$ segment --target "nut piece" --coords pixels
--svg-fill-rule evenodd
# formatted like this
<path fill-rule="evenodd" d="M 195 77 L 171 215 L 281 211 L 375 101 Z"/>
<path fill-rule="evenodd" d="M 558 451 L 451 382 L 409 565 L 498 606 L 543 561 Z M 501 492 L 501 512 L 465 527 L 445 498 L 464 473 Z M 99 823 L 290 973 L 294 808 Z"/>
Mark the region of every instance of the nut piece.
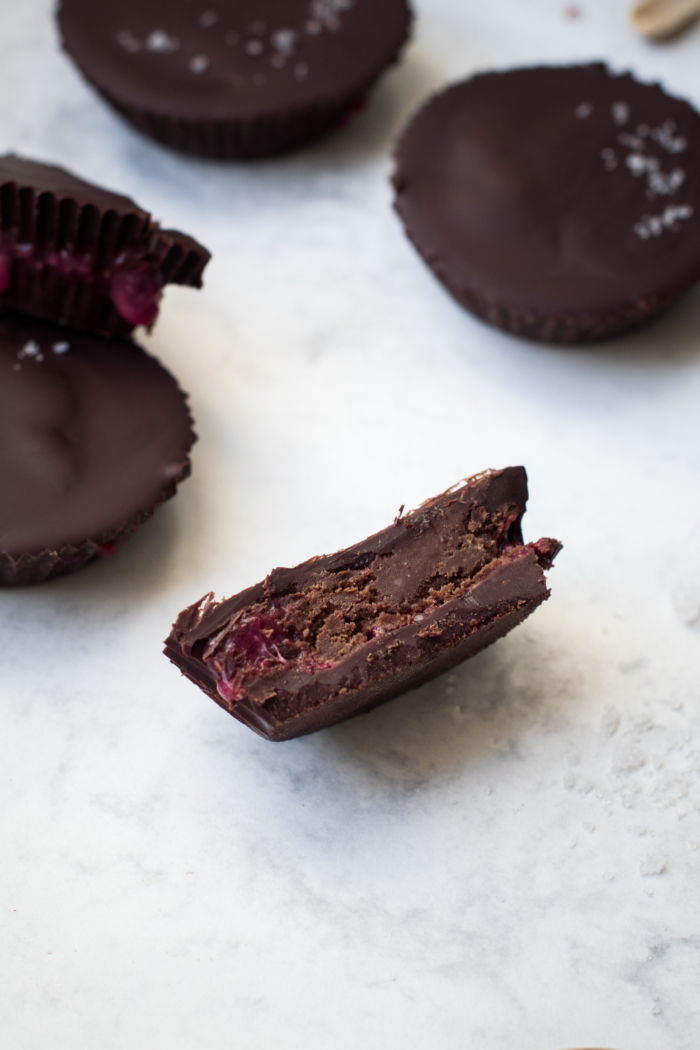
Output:
<path fill-rule="evenodd" d="M 642 0 L 631 10 L 631 19 L 636 29 L 645 36 L 660 39 L 671 35 L 679 31 L 691 22 L 700 16 L 700 0 Z"/>

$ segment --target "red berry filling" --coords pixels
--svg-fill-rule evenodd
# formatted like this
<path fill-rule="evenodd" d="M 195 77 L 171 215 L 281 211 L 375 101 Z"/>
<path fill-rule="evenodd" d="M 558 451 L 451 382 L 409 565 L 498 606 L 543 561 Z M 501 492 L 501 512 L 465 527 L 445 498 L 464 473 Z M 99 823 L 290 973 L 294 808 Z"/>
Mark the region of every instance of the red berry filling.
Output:
<path fill-rule="evenodd" d="M 4 231 L 0 245 L 0 296 L 8 291 L 12 282 L 12 271 L 15 260 L 22 263 L 36 273 L 53 268 L 60 276 L 92 283 L 97 288 L 106 288 L 115 308 L 122 318 L 133 325 L 152 325 L 157 318 L 163 283 L 163 279 L 157 260 L 142 249 L 128 249 L 115 256 L 108 256 L 98 267 L 92 253 L 77 254 L 70 248 L 58 250 L 30 244 L 18 244 L 13 231 Z"/>

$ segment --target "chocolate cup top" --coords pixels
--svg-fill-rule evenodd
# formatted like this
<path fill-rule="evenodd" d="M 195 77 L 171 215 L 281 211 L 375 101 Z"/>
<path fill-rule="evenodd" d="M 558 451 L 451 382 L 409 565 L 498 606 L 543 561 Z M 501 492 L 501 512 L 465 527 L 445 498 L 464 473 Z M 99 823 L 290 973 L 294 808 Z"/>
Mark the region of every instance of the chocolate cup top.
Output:
<path fill-rule="evenodd" d="M 188 452 L 195 439 L 185 397 L 170 374 L 154 359 L 130 341 L 93 337 L 9 313 L 0 315 L 0 493 L 0 553 L 18 561 L 23 555 L 36 555 L 123 533 L 124 528 L 148 515 L 159 502 L 174 491 L 174 483 L 189 473 Z"/>
<path fill-rule="evenodd" d="M 393 62 L 408 34 L 411 16 L 406 0 L 219 0 L 215 3 L 194 4 L 188 0 L 124 0 L 120 5 L 101 0 L 61 0 L 58 19 L 64 46 L 89 81 L 114 102 L 129 109 L 189 120 L 239 120 L 282 111 L 294 110 L 346 96 L 373 82 L 382 70 Z"/>
<path fill-rule="evenodd" d="M 638 303 L 674 290 L 683 291 L 700 278 L 700 116 L 689 104 L 666 94 L 658 84 L 642 84 L 628 74 L 616 75 L 600 64 L 584 66 L 532 68 L 482 74 L 448 89 L 428 103 L 408 127 L 396 152 L 396 206 L 411 240 L 449 288 L 497 308 L 573 315 Z"/>

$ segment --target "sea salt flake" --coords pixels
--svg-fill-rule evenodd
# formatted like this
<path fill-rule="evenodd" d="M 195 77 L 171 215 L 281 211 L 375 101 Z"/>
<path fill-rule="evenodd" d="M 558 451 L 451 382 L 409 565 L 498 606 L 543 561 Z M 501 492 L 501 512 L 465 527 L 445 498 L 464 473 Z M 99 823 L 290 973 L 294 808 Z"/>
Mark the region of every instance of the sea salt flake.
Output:
<path fill-rule="evenodd" d="M 142 49 L 143 45 L 140 39 L 135 36 L 130 30 L 122 30 L 117 33 L 116 39 L 118 44 L 127 52 L 133 54 L 137 53 Z"/>
<path fill-rule="evenodd" d="M 295 78 L 299 81 L 305 80 L 308 76 L 309 69 L 307 64 L 303 63 L 298 63 L 294 69 L 294 74 Z"/>
<path fill-rule="evenodd" d="M 649 172 L 656 172 L 661 167 L 658 158 L 647 156 L 641 153 L 635 152 L 628 155 L 625 162 L 627 167 L 633 176 L 638 177 Z"/>
<path fill-rule="evenodd" d="M 666 230 L 677 233 L 681 228 L 680 221 L 690 219 L 694 213 L 692 206 L 687 204 L 682 205 L 668 205 L 661 215 L 643 215 L 641 219 L 634 227 L 634 232 L 640 239 L 645 240 L 659 236 Z"/>
<path fill-rule="evenodd" d="M 667 859 L 659 854 L 649 854 L 640 864 L 640 874 L 644 877 L 658 876 L 666 871 Z"/>
<path fill-rule="evenodd" d="M 286 28 L 282 28 L 277 30 L 272 34 L 271 39 L 272 46 L 282 54 L 288 56 L 293 53 L 295 45 L 297 39 L 297 35 L 294 30 Z"/>
<path fill-rule="evenodd" d="M 165 31 L 161 29 L 157 29 L 150 33 L 146 40 L 146 46 L 148 50 L 158 53 L 172 53 L 178 50 L 180 45 L 178 38 L 171 36 Z"/>
<path fill-rule="evenodd" d="M 211 28 L 218 22 L 218 13 L 212 10 L 203 11 L 199 18 L 199 25 L 204 28 Z"/>
<path fill-rule="evenodd" d="M 578 119 L 585 119 L 592 114 L 594 108 L 591 102 L 585 101 L 578 105 L 575 110 L 575 114 Z"/>
<path fill-rule="evenodd" d="M 53 344 L 52 349 L 54 354 L 60 355 L 66 353 L 70 348 L 70 343 L 66 341 L 60 341 Z"/>
<path fill-rule="evenodd" d="M 682 152 L 687 148 L 687 140 L 682 136 L 675 136 L 676 125 L 674 121 L 666 121 L 664 124 L 652 129 L 649 136 L 668 152 L 674 154 Z"/>
<path fill-rule="evenodd" d="M 199 54 L 192 57 L 188 63 L 188 67 L 191 72 L 197 74 L 202 74 L 209 68 L 210 61 L 207 55 Z"/>
<path fill-rule="evenodd" d="M 626 124 L 630 116 L 630 107 L 625 101 L 617 101 L 611 105 L 611 112 L 615 125 L 622 125 Z"/>
<path fill-rule="evenodd" d="M 247 54 L 253 57 L 259 56 L 264 50 L 264 44 L 262 40 L 256 39 L 252 39 L 247 42 L 245 49 Z"/>
<path fill-rule="evenodd" d="M 685 170 L 678 168 L 667 174 L 660 171 L 650 171 L 648 175 L 648 184 L 649 188 L 653 194 L 661 196 L 666 196 L 675 194 L 685 181 Z"/>
<path fill-rule="evenodd" d="M 643 138 L 634 135 L 627 132 L 624 132 L 618 135 L 617 140 L 619 144 L 625 146 L 626 148 L 640 152 L 645 149 L 645 143 Z"/>
<path fill-rule="evenodd" d="M 29 340 L 18 353 L 17 356 L 20 360 L 27 358 L 41 358 L 43 361 L 43 355 L 41 355 L 41 351 L 39 346 L 35 340 Z"/>
<path fill-rule="evenodd" d="M 646 835 L 648 830 L 646 826 L 639 824 L 634 825 L 629 825 L 627 829 L 630 833 L 637 835 L 638 837 L 642 837 Z"/>

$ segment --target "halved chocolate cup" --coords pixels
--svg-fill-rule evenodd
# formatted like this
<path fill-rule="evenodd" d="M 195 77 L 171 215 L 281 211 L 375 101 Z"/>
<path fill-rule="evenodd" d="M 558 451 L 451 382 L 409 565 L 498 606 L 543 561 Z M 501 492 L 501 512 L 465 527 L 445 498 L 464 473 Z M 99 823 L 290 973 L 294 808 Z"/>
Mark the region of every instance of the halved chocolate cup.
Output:
<path fill-rule="evenodd" d="M 163 287 L 167 282 L 201 288 L 203 271 L 211 255 L 191 237 L 177 231 L 164 230 L 131 200 L 83 181 L 60 168 L 9 155 L 0 158 L 0 305 L 71 328 L 109 337 L 128 337 L 137 325 L 151 326 L 156 319 Z"/>
<path fill-rule="evenodd" d="M 477 653 L 517 625 L 550 595 L 543 576 L 562 545 L 551 538 L 524 545 L 520 525 L 528 495 L 525 468 L 518 467 L 482 474 L 432 500 L 365 541 L 336 554 L 313 559 L 293 569 L 276 569 L 261 583 L 221 603 L 209 595 L 180 614 L 166 643 L 165 653 L 180 670 L 229 713 L 267 739 L 279 741 L 311 733 L 369 709 L 423 683 Z"/>

